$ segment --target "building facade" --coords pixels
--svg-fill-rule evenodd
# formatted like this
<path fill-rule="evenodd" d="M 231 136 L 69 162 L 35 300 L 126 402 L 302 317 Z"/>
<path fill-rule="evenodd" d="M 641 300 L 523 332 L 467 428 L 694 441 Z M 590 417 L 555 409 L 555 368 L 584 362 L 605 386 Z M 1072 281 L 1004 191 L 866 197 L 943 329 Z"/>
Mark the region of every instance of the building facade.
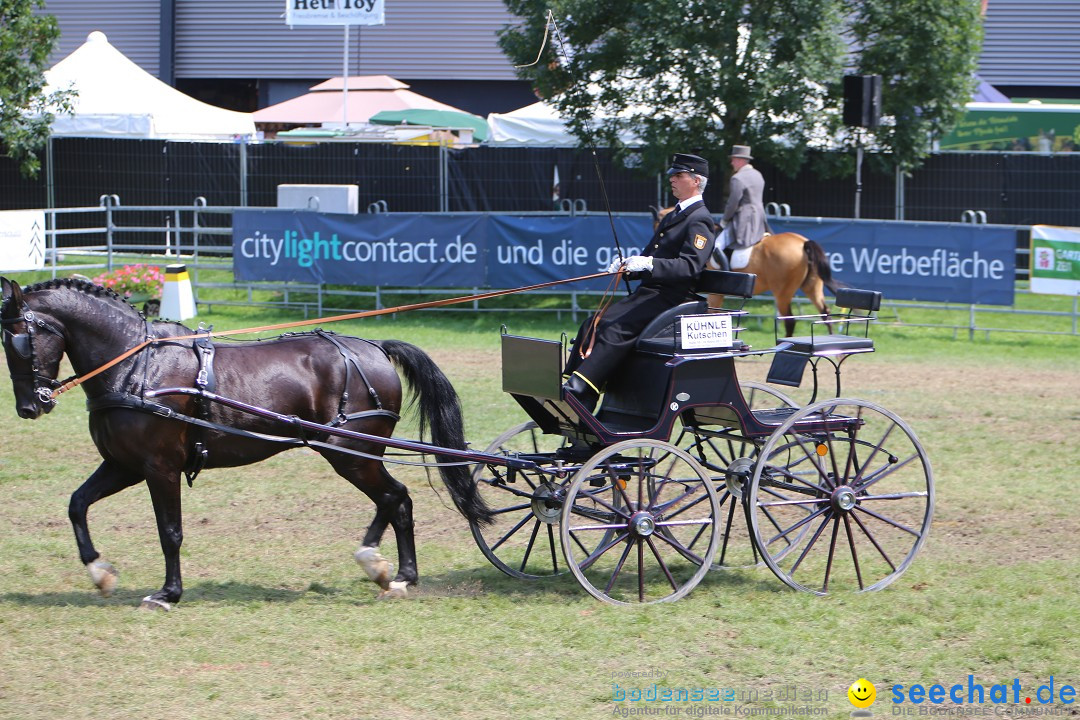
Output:
<path fill-rule="evenodd" d="M 45 11 L 58 19 L 62 35 L 52 58 L 54 63 L 81 45 L 89 33 L 98 30 L 106 34 L 111 44 L 152 74 L 201 100 L 232 109 L 251 111 L 303 94 L 308 88 L 333 76 L 386 74 L 409 84 L 412 90 L 479 115 L 513 110 L 535 101 L 528 83 L 518 80 L 510 62 L 496 44 L 498 31 L 514 21 L 501 0 L 457 0 L 451 3 L 434 0 L 385 0 L 385 26 L 311 26 L 288 27 L 285 23 L 285 0 L 115 0 L 106 4 L 74 0 L 47 0 Z"/>

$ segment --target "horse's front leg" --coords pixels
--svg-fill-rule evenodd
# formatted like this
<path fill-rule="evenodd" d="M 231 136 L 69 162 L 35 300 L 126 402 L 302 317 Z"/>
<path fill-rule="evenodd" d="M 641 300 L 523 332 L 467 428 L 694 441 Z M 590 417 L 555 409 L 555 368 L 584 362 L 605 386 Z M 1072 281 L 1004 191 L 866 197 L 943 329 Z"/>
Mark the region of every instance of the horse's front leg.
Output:
<path fill-rule="evenodd" d="M 142 481 L 143 477 L 104 461 L 87 480 L 73 493 L 70 499 L 68 512 L 73 528 L 81 561 L 87 569 L 93 582 L 103 596 L 108 597 L 114 592 L 118 580 L 118 573 L 112 564 L 100 559 L 100 553 L 95 549 L 88 530 L 87 516 L 89 507 L 96 502 Z"/>
<path fill-rule="evenodd" d="M 396 480 L 380 465 L 378 471 L 381 482 L 378 492 L 363 483 L 352 481 L 375 501 L 377 509 L 375 518 L 366 532 L 361 546 L 353 555 L 371 580 L 381 587 L 380 599 L 407 597 L 409 585 L 416 585 L 418 581 L 411 499 L 405 486 Z M 391 581 L 392 564 L 377 550 L 388 523 L 394 527 L 398 550 L 399 570 Z"/>
<path fill-rule="evenodd" d="M 147 477 L 147 482 L 156 516 L 159 538 L 165 562 L 165 582 L 160 590 L 142 599 L 141 607 L 148 609 L 170 610 L 172 605 L 180 600 L 183 591 L 181 578 L 180 553 L 183 537 L 181 510 L 181 486 L 179 473 L 171 472 L 161 472 Z"/>

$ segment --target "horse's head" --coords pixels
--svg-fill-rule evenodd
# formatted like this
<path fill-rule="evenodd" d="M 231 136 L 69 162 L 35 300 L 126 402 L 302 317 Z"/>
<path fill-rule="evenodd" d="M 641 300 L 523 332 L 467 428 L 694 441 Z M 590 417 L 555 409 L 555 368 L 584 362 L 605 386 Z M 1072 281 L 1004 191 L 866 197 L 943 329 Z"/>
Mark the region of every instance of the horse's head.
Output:
<path fill-rule="evenodd" d="M 0 324 L 3 345 L 14 390 L 17 414 L 22 418 L 33 419 L 51 411 L 56 406 L 51 391 L 60 384 L 56 380 L 65 347 L 63 333 L 48 316 L 32 309 L 27 296 L 16 282 L 1 277 L 2 297 L 0 304 Z"/>

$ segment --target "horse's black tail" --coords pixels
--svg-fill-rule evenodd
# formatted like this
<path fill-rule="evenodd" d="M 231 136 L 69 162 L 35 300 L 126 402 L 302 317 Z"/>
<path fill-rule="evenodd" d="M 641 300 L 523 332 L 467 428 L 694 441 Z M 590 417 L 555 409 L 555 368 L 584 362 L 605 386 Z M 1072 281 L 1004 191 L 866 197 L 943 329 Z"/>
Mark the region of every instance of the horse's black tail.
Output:
<path fill-rule="evenodd" d="M 831 267 L 822 247 L 814 241 L 808 239 L 804 245 L 804 250 L 811 270 L 816 272 L 826 286 L 835 294 L 836 290 L 843 287 L 847 287 L 846 284 L 833 278 Z"/>
<path fill-rule="evenodd" d="M 414 395 L 412 405 L 419 405 L 419 430 L 422 438 L 426 428 L 430 427 L 431 441 L 434 445 L 452 449 L 466 449 L 463 416 L 458 395 L 447 377 L 428 355 L 416 346 L 398 340 L 382 340 L 379 344 L 401 371 Z M 455 504 L 467 519 L 482 524 L 489 524 L 492 520 L 492 512 L 478 492 L 468 465 L 451 465 L 438 468 Z M 438 463 L 455 463 L 458 459 L 444 455 L 435 454 Z"/>

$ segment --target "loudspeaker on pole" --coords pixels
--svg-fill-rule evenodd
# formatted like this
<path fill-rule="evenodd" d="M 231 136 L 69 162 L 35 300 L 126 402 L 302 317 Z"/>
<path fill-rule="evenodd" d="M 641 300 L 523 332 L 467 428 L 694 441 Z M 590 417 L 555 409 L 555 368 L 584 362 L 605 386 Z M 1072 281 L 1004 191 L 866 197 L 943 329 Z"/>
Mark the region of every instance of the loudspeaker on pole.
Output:
<path fill-rule="evenodd" d="M 878 75 L 848 75 L 843 78 L 843 89 L 844 101 L 842 118 L 845 125 L 853 127 L 876 127 L 880 124 L 882 85 L 882 78 Z"/>
<path fill-rule="evenodd" d="M 162 319 L 181 322 L 197 315 L 190 278 L 185 265 L 180 264 L 166 265 L 160 313 Z"/>

